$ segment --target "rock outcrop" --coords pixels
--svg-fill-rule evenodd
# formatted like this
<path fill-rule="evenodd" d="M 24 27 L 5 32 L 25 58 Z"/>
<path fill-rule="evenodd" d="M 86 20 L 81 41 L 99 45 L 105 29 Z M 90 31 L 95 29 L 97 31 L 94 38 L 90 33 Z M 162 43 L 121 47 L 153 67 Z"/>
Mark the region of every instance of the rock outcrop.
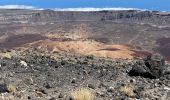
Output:
<path fill-rule="evenodd" d="M 159 78 L 163 75 L 163 71 L 165 66 L 165 61 L 163 57 L 159 54 L 152 54 L 154 55 L 150 55 L 143 61 L 139 61 L 135 63 L 137 64 L 134 64 L 132 70 L 130 70 L 129 75 L 134 76 L 141 76 L 149 78 Z"/>

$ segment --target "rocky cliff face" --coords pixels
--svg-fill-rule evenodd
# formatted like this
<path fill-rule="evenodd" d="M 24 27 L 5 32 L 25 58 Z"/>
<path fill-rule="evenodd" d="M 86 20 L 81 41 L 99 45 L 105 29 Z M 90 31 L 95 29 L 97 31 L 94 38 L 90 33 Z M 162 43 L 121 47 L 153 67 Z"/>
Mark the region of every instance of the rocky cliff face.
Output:
<path fill-rule="evenodd" d="M 0 19 L 1 23 L 13 22 L 20 22 L 24 23 L 29 22 L 49 22 L 68 21 L 117 21 L 136 22 L 140 22 L 150 24 L 165 25 L 169 25 L 170 23 L 170 13 L 153 11 L 140 11 L 136 10 L 114 11 L 99 11 L 83 12 L 65 11 L 61 11 L 43 10 L 39 11 L 35 10 L 0 10 L 1 14 L 0 15 Z"/>

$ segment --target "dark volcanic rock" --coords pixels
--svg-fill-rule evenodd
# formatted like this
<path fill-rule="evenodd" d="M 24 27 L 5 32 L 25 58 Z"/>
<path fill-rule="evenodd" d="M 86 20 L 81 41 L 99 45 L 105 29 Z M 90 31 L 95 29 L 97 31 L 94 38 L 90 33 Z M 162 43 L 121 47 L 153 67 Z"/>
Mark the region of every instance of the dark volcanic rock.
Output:
<path fill-rule="evenodd" d="M 61 92 L 58 96 L 58 98 L 63 98 L 64 96 L 63 92 L 62 94 Z"/>
<path fill-rule="evenodd" d="M 46 83 L 45 82 L 44 87 L 48 89 L 52 88 L 52 85 L 50 83 Z"/>
<path fill-rule="evenodd" d="M 155 55 L 148 56 L 145 62 L 145 64 L 150 70 L 153 77 L 158 78 L 162 76 L 163 75 L 163 71 L 165 66 L 165 61 L 163 57 L 164 56 L 162 56 L 159 54 L 153 54 Z"/>
<path fill-rule="evenodd" d="M 130 70 L 129 75 L 134 76 L 142 76 L 148 78 L 160 78 L 163 74 L 164 67 L 165 65 L 165 61 L 163 57 L 161 55 L 157 54 L 154 54 L 149 56 L 143 61 L 139 61 L 135 63 L 137 64 L 134 64 L 132 70 Z"/>
<path fill-rule="evenodd" d="M 145 66 L 144 62 L 140 61 L 136 62 L 133 66 L 131 71 L 130 69 L 129 75 L 132 76 L 140 76 L 147 77 L 151 77 L 151 73 L 149 68 Z"/>
<path fill-rule="evenodd" d="M 11 92 L 15 92 L 16 91 L 16 87 L 11 84 L 3 83 L 1 83 L 0 86 L 0 93 Z"/>
<path fill-rule="evenodd" d="M 48 100 L 58 100 L 54 97 L 53 97 Z"/>
<path fill-rule="evenodd" d="M 8 92 L 7 85 L 8 84 L 3 83 L 1 84 L 0 85 L 0 93 L 3 93 Z"/>
<path fill-rule="evenodd" d="M 95 86 L 92 84 L 88 84 L 88 87 L 92 89 L 95 89 Z"/>
<path fill-rule="evenodd" d="M 168 93 L 168 90 L 170 90 L 170 82 L 168 77 L 170 76 L 169 72 L 165 71 L 164 75 L 159 78 L 160 79 L 150 80 L 151 76 L 155 75 L 156 78 L 159 77 L 157 71 L 152 71 L 149 69 L 156 69 L 160 70 L 158 65 L 164 67 L 164 61 L 160 61 L 163 57 L 153 55 L 144 60 L 138 60 L 140 59 L 132 60 L 125 60 L 121 59 L 115 60 L 108 58 L 90 57 L 77 54 L 77 55 L 64 52 L 55 53 L 41 49 L 36 49 L 32 48 L 21 52 L 16 52 L 18 56 L 8 59 L 2 58 L 1 61 L 6 62 L 7 66 L 1 66 L 0 75 L 0 79 L 6 79 L 5 83 L 13 83 L 17 87 L 17 91 L 13 93 L 8 92 L 7 87 L 8 84 L 0 84 L 0 92 L 7 97 L 14 96 L 14 100 L 27 99 L 44 100 L 48 100 L 52 97 L 55 97 L 60 100 L 68 100 L 67 97 L 77 89 L 82 88 L 87 88 L 91 90 L 95 94 L 97 100 L 119 100 L 123 99 L 127 100 L 132 99 L 139 98 L 142 100 L 151 99 L 157 97 L 161 97 Z M 131 69 L 131 67 L 136 74 L 142 76 L 143 74 L 145 77 L 147 72 L 149 77 L 150 78 L 136 77 L 131 77 L 127 74 L 127 70 Z M 21 61 L 26 61 L 28 65 L 27 67 L 22 67 L 19 63 Z M 124 95 L 129 93 L 128 91 L 134 92 L 134 97 Z M 129 85 L 134 87 L 128 88 L 124 88 L 124 90 L 120 91 L 121 87 L 127 86 Z M 20 97 L 16 97 L 16 92 L 22 96 Z M 166 70 L 170 68 L 167 63 Z M 157 63 L 155 66 L 155 60 Z M 9 75 L 10 72 L 13 75 Z M 54 67 L 58 66 L 58 68 Z M 63 64 L 60 63 L 63 62 Z M 1 100 L 2 95 L 0 99 Z"/>

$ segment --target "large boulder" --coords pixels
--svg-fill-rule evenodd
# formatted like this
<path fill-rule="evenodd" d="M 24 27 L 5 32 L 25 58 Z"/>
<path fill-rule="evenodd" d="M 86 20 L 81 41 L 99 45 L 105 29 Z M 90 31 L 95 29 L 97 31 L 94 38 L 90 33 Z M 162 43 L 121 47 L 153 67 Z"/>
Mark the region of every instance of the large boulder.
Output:
<path fill-rule="evenodd" d="M 164 56 L 162 56 L 159 54 L 156 54 L 148 56 L 146 60 L 145 61 L 145 65 L 150 69 L 151 73 L 152 76 L 156 78 L 158 78 L 162 76 L 163 74 L 164 67 L 165 65 L 165 61 L 163 57 Z"/>
<path fill-rule="evenodd" d="M 164 67 L 165 65 L 165 61 L 163 57 L 159 54 L 154 54 L 147 56 L 144 60 L 140 60 L 135 63 L 132 68 L 129 72 L 129 75 L 132 76 L 142 76 L 148 78 L 160 78 L 163 74 Z"/>

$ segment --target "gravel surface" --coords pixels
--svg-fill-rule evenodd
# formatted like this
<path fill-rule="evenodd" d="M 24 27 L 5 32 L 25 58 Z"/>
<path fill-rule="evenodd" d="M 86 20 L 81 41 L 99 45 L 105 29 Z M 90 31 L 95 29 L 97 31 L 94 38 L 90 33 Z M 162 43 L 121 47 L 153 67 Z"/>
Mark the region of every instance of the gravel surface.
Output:
<path fill-rule="evenodd" d="M 118 59 L 114 60 L 109 58 L 100 58 L 92 56 L 85 56 L 77 54 L 73 54 L 64 52 L 51 52 L 51 51 L 33 48 L 23 51 L 16 50 L 1 52 L 0 64 L 0 100 L 71 100 L 71 94 L 75 89 L 82 88 L 89 88 L 95 95 L 97 100 L 170 100 L 170 67 L 167 62 L 164 69 L 163 74 L 160 78 L 155 79 L 145 78 L 141 76 L 131 76 L 127 73 L 136 65 L 141 66 L 137 63 L 144 60 L 140 59 L 128 60 Z"/>

